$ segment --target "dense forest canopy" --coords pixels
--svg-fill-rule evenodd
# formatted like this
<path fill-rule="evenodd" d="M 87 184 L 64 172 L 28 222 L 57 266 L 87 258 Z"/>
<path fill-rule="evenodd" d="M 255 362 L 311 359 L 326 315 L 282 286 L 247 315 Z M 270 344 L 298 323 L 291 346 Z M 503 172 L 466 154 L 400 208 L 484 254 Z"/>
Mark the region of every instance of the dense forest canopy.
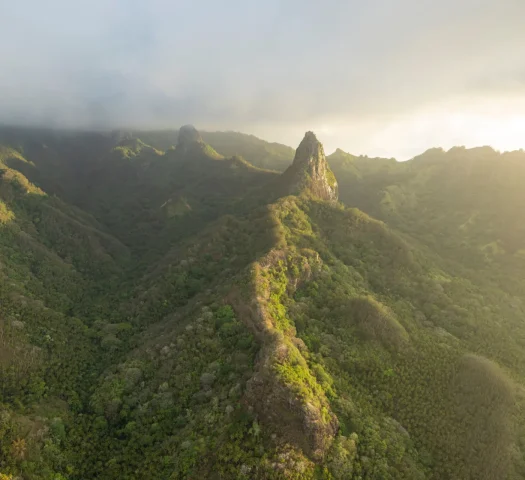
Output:
<path fill-rule="evenodd" d="M 520 210 L 525 203 L 525 152 L 498 153 L 490 148 L 431 150 L 409 161 L 357 156 L 338 150 L 327 157 L 315 134 L 308 132 L 297 150 L 236 132 L 200 132 L 187 125 L 179 131 L 74 132 L 0 127 L 0 479 L 49 480 L 124 479 L 313 479 L 516 480 L 525 478 L 525 230 Z"/>

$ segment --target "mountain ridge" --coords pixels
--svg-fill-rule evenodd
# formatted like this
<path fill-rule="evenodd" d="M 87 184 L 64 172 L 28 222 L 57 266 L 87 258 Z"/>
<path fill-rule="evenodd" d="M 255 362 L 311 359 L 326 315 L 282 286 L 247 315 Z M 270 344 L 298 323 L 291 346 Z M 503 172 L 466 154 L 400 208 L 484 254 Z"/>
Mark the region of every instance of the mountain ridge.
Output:
<path fill-rule="evenodd" d="M 287 171 L 281 174 L 255 167 L 241 157 L 215 158 L 191 129 L 189 144 L 200 148 L 161 149 L 136 136 L 121 132 L 62 136 L 20 131 L 0 149 L 0 434 L 0 473 L 29 480 L 147 478 L 449 479 L 517 480 L 525 476 L 523 400 L 525 283 L 522 276 L 524 239 L 519 220 L 523 155 L 458 149 L 443 154 L 431 151 L 410 163 L 350 156 L 339 150 L 326 159 L 322 145 L 312 133 L 307 133 Z M 329 182 L 332 169 L 339 189 Z"/>

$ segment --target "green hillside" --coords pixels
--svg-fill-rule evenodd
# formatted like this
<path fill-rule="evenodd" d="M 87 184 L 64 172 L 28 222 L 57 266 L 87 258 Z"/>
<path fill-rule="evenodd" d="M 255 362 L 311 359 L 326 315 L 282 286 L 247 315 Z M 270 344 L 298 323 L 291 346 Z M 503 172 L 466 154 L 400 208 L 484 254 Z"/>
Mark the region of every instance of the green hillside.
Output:
<path fill-rule="evenodd" d="M 523 203 L 525 157 L 522 152 L 500 154 L 490 149 L 432 150 L 408 162 L 353 156 L 339 150 L 327 158 L 316 136 L 309 131 L 296 152 L 240 134 L 205 134 L 187 125 L 178 132 L 89 133 L 15 129 L 0 130 L 0 477 L 34 480 L 135 479 L 343 479 L 516 480 L 525 478 L 525 280 L 523 276 L 525 237 L 518 210 Z"/>
<path fill-rule="evenodd" d="M 521 151 L 499 153 L 488 147 L 469 149 L 457 147 L 446 152 L 440 149 L 432 149 L 408 162 L 397 162 L 385 159 L 352 159 L 343 161 L 335 154 L 328 159 L 339 181 L 342 201 L 361 209 L 415 239 L 428 248 L 427 255 L 438 255 L 461 274 L 467 269 L 476 282 L 495 280 L 494 285 L 515 294 L 523 295 L 521 276 L 524 267 L 525 227 L 519 220 L 519 210 L 525 199 L 523 180 L 525 176 L 525 153 Z"/>
<path fill-rule="evenodd" d="M 238 132 L 213 132 L 203 131 L 201 134 L 203 140 L 221 154 L 227 157 L 237 156 L 241 156 L 247 159 L 253 165 L 260 168 L 283 172 L 291 163 L 294 156 L 294 150 L 290 147 L 277 143 L 269 143 L 254 136 Z M 178 135 L 178 131 L 170 130 L 159 131 L 138 131 L 130 132 L 134 137 L 142 139 L 146 143 L 151 145 L 161 150 L 166 150 L 177 144 Z"/>

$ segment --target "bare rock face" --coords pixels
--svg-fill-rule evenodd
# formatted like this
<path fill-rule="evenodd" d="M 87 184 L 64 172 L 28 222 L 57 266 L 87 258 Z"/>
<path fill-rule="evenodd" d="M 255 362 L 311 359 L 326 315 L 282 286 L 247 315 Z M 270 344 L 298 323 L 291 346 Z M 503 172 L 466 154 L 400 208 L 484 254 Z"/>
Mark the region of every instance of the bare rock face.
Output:
<path fill-rule="evenodd" d="M 293 163 L 286 171 L 283 175 L 288 185 L 289 194 L 298 194 L 302 191 L 307 190 L 317 197 L 329 201 L 337 201 L 338 197 L 338 187 L 337 182 L 333 173 L 330 169 L 327 162 L 322 144 L 320 143 L 313 132 L 307 132 L 304 138 L 297 149 Z"/>

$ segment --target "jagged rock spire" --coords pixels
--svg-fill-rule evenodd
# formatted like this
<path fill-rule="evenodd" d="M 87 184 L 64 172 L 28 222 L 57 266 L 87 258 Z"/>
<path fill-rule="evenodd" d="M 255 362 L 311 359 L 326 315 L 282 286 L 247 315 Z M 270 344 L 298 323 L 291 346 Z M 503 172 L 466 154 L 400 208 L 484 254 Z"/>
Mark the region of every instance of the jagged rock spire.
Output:
<path fill-rule="evenodd" d="M 283 175 L 287 178 L 289 187 L 289 193 L 293 194 L 297 194 L 304 190 L 308 190 L 316 196 L 324 200 L 333 201 L 337 201 L 338 197 L 338 186 L 334 175 L 330 169 L 327 162 L 322 144 L 320 143 L 313 132 L 308 131 L 296 151 L 293 163 Z"/>

